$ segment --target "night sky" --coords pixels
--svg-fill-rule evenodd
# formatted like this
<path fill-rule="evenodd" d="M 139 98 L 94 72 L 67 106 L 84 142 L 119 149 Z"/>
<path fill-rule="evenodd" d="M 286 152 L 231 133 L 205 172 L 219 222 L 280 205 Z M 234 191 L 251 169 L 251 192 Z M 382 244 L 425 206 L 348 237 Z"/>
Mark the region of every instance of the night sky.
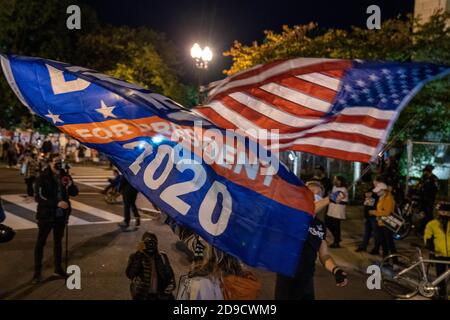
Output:
<path fill-rule="evenodd" d="M 166 0 L 160 1 L 128 0 L 124 1 L 98 0 L 84 1 L 94 7 L 97 12 L 99 19 L 103 22 L 115 25 L 146 26 L 166 34 L 168 38 L 175 43 L 187 68 L 187 79 L 193 69 L 189 51 L 194 42 L 210 46 L 215 54 L 209 73 L 208 80 L 214 80 L 223 78 L 222 70 L 228 67 L 231 62 L 231 58 L 222 56 L 222 52 L 230 48 L 235 40 L 248 44 L 255 40 L 261 41 L 263 37 L 263 30 L 269 29 L 279 31 L 283 24 L 293 25 L 314 22 L 325 28 L 334 27 L 348 29 L 351 25 L 360 26 L 365 26 L 367 17 L 366 8 L 372 4 L 380 5 L 382 20 L 413 12 L 414 0 L 386 0 L 382 1 L 372 0 L 274 0 L 270 1 L 262 0 L 208 0 Z"/>

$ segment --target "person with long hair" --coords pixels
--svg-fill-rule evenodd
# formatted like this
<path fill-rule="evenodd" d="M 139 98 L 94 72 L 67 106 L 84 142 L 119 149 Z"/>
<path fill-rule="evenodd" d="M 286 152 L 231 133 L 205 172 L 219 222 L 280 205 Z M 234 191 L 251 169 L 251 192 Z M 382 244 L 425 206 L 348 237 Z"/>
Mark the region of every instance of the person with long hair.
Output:
<path fill-rule="evenodd" d="M 326 226 L 331 232 L 333 236 L 334 242 L 328 247 L 333 248 L 340 248 L 341 236 L 341 221 L 346 218 L 346 207 L 348 200 L 348 192 L 346 183 L 345 179 L 341 176 L 335 176 L 333 182 L 333 186 L 330 197 L 330 202 L 325 220 Z"/>
<path fill-rule="evenodd" d="M 158 240 L 156 235 L 149 232 L 145 232 L 138 246 L 138 250 L 130 256 L 126 270 L 127 277 L 131 280 L 130 289 L 133 300 L 173 300 L 174 298 L 172 293 L 176 286 L 175 282 L 174 273 L 169 261 L 168 256 L 164 253 L 159 251 L 158 246 Z"/>

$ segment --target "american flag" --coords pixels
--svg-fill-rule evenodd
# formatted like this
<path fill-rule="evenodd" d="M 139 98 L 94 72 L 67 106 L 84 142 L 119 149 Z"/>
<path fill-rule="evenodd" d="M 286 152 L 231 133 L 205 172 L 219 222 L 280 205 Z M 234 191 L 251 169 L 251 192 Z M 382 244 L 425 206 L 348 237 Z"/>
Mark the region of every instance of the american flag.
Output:
<path fill-rule="evenodd" d="M 264 129 L 269 130 L 278 129 L 279 143 L 271 144 L 272 148 L 307 152 L 324 156 L 353 161 L 368 162 L 375 159 L 382 148 L 393 125 L 402 110 L 426 82 L 449 73 L 450 69 L 444 66 L 424 63 L 369 62 L 357 60 L 344 60 L 313 58 L 295 58 L 257 66 L 212 84 L 206 103 L 195 110 L 220 127 L 230 129 L 255 130 Z"/>

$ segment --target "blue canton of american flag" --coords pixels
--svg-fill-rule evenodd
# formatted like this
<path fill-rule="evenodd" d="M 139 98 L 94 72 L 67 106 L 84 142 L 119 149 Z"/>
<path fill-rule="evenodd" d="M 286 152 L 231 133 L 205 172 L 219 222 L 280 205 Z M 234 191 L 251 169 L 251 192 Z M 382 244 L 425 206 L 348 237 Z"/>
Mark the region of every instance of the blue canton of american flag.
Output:
<path fill-rule="evenodd" d="M 370 62 L 356 60 L 342 60 L 311 58 L 296 58 L 257 66 L 210 85 L 211 89 L 207 103 L 195 109 L 209 120 L 224 128 L 250 130 L 264 129 L 269 130 L 278 129 L 279 133 L 276 137 L 280 142 L 272 145 L 273 149 L 302 151 L 340 159 L 365 162 L 375 159 L 385 143 L 392 126 L 402 110 L 422 87 L 428 81 L 447 75 L 450 71 L 449 67 L 425 63 Z"/>
<path fill-rule="evenodd" d="M 338 112 L 347 107 L 357 107 L 363 105 L 376 105 L 379 109 L 386 110 L 396 110 L 405 98 L 409 100 L 420 88 L 414 89 L 424 81 L 430 80 L 440 73 L 446 71 L 445 67 L 436 65 L 426 64 L 413 64 L 403 65 L 396 63 L 382 63 L 364 62 L 355 64 L 353 69 L 343 78 L 343 89 L 337 94 L 335 105 L 332 111 L 334 113 Z"/>

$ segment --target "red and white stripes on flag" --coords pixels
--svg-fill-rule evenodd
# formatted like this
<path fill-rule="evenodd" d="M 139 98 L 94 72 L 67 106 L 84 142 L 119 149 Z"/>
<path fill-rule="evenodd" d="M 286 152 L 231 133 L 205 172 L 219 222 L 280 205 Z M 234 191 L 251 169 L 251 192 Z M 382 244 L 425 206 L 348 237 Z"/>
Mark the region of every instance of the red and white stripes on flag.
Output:
<path fill-rule="evenodd" d="M 194 109 L 220 127 L 228 129 L 257 129 L 279 129 L 279 145 L 273 146 L 283 150 L 297 150 L 347 160 L 367 162 L 376 157 L 384 142 L 389 130 L 402 108 L 411 99 L 411 92 L 419 90 L 417 86 L 408 90 L 409 96 L 404 89 L 404 99 L 386 100 L 383 95 L 402 89 L 401 78 L 389 77 L 389 72 L 394 72 L 403 64 L 380 63 L 376 66 L 368 65 L 364 71 L 361 64 L 352 76 L 362 75 L 361 79 L 345 78 L 358 62 L 350 60 L 341 60 L 314 58 L 296 58 L 257 66 L 215 83 L 209 93 L 207 103 Z M 388 70 L 386 83 L 399 80 L 392 92 L 387 87 L 383 90 L 384 80 L 382 70 Z"/>

